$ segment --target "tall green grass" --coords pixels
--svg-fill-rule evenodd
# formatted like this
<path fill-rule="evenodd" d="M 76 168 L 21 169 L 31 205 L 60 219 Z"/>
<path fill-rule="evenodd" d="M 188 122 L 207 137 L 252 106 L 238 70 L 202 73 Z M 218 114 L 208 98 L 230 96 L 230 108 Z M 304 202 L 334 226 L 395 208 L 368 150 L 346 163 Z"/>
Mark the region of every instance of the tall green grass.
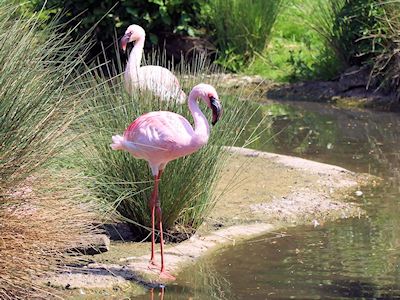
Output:
<path fill-rule="evenodd" d="M 261 53 L 267 45 L 271 35 L 271 31 L 283 2 L 282 0 L 234 0 L 230 1 L 220 0 L 215 0 L 210 2 L 211 9 L 210 22 L 211 26 L 215 29 L 215 41 L 220 51 L 220 57 L 219 62 L 226 68 L 234 71 L 238 71 L 254 58 L 257 53 Z"/>
<path fill-rule="evenodd" d="M 76 112 L 75 108 L 80 99 L 79 94 L 68 94 L 65 87 L 70 79 L 72 74 L 81 63 L 79 56 L 85 53 L 81 43 L 73 43 L 67 34 L 58 33 L 55 26 L 50 26 L 38 32 L 39 21 L 33 16 L 29 19 L 18 16 L 17 12 L 18 8 L 1 1 L 0 16 L 0 128 L 1 147 L 0 152 L 0 195 L 7 189 L 17 184 L 48 161 L 63 148 L 64 140 L 60 138 L 74 119 Z"/>
<path fill-rule="evenodd" d="M 318 0 L 318 13 L 314 13 L 315 17 L 311 19 L 310 25 L 325 40 L 326 50 L 325 57 L 331 52 L 334 61 L 338 62 L 338 72 L 350 66 L 365 67 L 372 72 L 367 87 L 396 94 L 396 99 L 400 99 L 398 72 L 400 59 L 398 54 L 399 50 L 400 10 L 400 1 L 368 0 L 336 0 L 332 1 Z M 308 11 L 315 10 L 315 4 L 311 6 L 309 2 Z"/>
<path fill-rule="evenodd" d="M 347 53 L 340 38 L 345 28 L 335 25 L 339 22 L 337 20 L 347 0 L 335 0 L 331 1 L 325 0 L 317 0 L 315 1 L 304 1 L 297 6 L 302 12 L 302 16 L 308 16 L 305 20 L 310 28 L 319 34 L 322 39 L 323 39 L 328 50 L 333 51 L 341 63 L 346 63 Z"/>
<path fill-rule="evenodd" d="M 310 16 L 303 13 L 299 8 L 299 1 L 293 0 L 286 0 L 282 5 L 271 33 L 271 37 L 267 47 L 243 70 L 244 73 L 261 75 L 262 77 L 276 81 L 290 81 L 311 79 L 314 75 L 313 65 L 316 59 L 324 45 L 319 36 L 310 29 L 305 20 Z"/>
<path fill-rule="evenodd" d="M 149 111 L 168 110 L 181 114 L 192 121 L 187 104 L 179 105 L 172 102 L 161 102 L 149 92 L 139 91 L 130 96 L 125 92 L 119 76 L 105 80 L 107 74 L 98 74 L 98 82 L 85 81 L 83 88 L 88 84 L 95 86 L 86 97 L 87 114 L 79 119 L 79 128 L 83 135 L 79 152 L 82 157 L 83 168 L 92 181 L 91 187 L 94 194 L 100 201 L 110 204 L 142 233 L 147 235 L 150 224 L 150 214 L 148 202 L 153 186 L 153 178 L 146 161 L 133 158 L 128 152 L 112 151 L 110 147 L 111 135 L 122 134 L 129 124 L 141 115 Z M 215 85 L 225 110 L 222 119 L 213 127 L 208 145 L 192 155 L 170 162 L 166 168 L 160 183 L 160 196 L 165 229 L 171 233 L 175 232 L 191 234 L 198 228 L 215 204 L 214 188 L 226 156 L 223 146 L 233 144 L 242 123 L 246 120 L 244 102 L 224 97 L 225 91 L 221 89 L 216 76 L 211 80 L 206 77 L 211 68 L 200 56 L 193 65 L 182 64 L 178 69 L 184 72 L 178 76 L 184 90 L 188 94 L 193 86 L 201 82 L 205 82 Z M 207 115 L 211 114 L 203 104 L 202 109 Z"/>
<path fill-rule="evenodd" d="M 400 98 L 400 81 L 399 77 L 400 67 L 400 38 L 400 1 L 382 1 L 380 4 L 380 8 L 383 12 L 379 18 L 379 25 L 376 29 L 372 31 L 368 37 L 371 45 L 375 45 L 374 54 L 372 61 L 373 64 L 370 83 L 375 88 L 384 90 L 395 93 L 395 98 L 398 102 Z"/>
<path fill-rule="evenodd" d="M 76 109 L 82 97 L 77 91 L 71 92 L 75 73 L 82 65 L 81 58 L 87 49 L 83 41 L 75 43 L 71 41 L 68 34 L 60 33 L 55 25 L 43 26 L 35 15 L 28 17 L 20 14 L 20 7 L 11 3 L 16 1 L 0 1 L 0 299 L 50 299 L 49 288 L 42 286 L 36 282 L 37 278 L 57 269 L 67 260 L 64 251 L 90 240 L 96 215 L 90 205 L 76 202 L 84 194 L 71 174 L 49 167 L 52 160 L 68 146 L 70 139 L 66 134 L 69 126 L 80 112 Z"/>
<path fill-rule="evenodd" d="M 312 17 L 306 19 L 309 25 L 323 40 L 325 44 L 325 50 L 320 54 L 321 62 L 316 65 L 321 69 L 333 69 L 332 76 L 351 66 L 371 66 L 374 57 L 381 51 L 382 47 L 380 41 L 386 29 L 382 22 L 385 17 L 385 12 L 383 8 L 393 2 L 370 0 L 317 0 L 315 1 L 306 1 L 299 7 L 308 15 Z"/>

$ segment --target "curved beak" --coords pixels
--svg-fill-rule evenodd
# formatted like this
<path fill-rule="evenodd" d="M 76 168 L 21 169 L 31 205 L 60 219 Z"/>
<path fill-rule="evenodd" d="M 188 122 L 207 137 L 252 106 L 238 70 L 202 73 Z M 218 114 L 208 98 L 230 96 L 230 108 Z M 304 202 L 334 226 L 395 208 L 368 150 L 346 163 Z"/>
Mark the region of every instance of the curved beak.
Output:
<path fill-rule="evenodd" d="M 120 42 L 121 50 L 122 48 L 123 52 L 126 52 L 126 47 L 129 42 L 131 35 L 131 33 L 127 33 L 121 38 Z"/>
<path fill-rule="evenodd" d="M 211 96 L 210 101 L 212 112 L 212 124 L 213 126 L 216 124 L 220 117 L 222 113 L 222 107 L 220 103 L 216 98 L 212 97 Z"/>

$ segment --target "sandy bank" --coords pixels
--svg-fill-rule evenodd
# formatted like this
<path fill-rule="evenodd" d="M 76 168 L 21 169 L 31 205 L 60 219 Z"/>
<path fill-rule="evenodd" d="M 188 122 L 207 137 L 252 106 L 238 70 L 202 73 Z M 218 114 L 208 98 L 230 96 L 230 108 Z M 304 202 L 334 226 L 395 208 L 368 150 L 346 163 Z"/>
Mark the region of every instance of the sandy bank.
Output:
<path fill-rule="evenodd" d="M 242 239 L 262 234 L 286 227 L 301 224 L 311 224 L 318 227 L 327 220 L 360 216 L 364 213 L 357 205 L 349 201 L 351 195 L 363 185 L 375 180 L 367 175 L 354 173 L 339 167 L 293 157 L 255 151 L 242 148 L 229 148 L 230 156 L 217 187 L 216 195 L 219 200 L 211 216 L 194 236 L 188 240 L 176 245 L 167 245 L 165 257 L 168 269 L 176 276 L 185 265 L 193 263 L 201 256 L 213 249 L 228 244 L 236 243 Z M 81 289 L 104 289 L 111 288 L 123 290 L 125 286 L 135 287 L 139 293 L 140 287 L 150 287 L 158 281 L 157 274 L 147 269 L 150 247 L 149 243 L 113 243 L 109 252 L 91 257 L 96 261 L 80 269 L 69 269 L 64 273 L 45 280 L 53 285 Z"/>

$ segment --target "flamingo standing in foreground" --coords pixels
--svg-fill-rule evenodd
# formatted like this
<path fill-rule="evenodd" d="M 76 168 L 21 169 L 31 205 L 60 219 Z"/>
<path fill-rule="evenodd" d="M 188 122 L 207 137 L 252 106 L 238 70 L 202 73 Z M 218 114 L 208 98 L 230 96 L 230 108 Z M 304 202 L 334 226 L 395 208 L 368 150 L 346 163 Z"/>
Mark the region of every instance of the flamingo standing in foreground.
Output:
<path fill-rule="evenodd" d="M 148 162 L 154 178 L 154 188 L 149 201 L 149 205 L 151 210 L 152 230 L 152 239 L 150 264 L 155 265 L 154 253 L 155 241 L 155 213 L 156 213 L 160 233 L 161 263 L 160 276 L 164 278 L 175 279 L 165 269 L 163 247 L 163 238 L 162 219 L 159 196 L 158 186 L 162 173 L 168 162 L 187 155 L 194 153 L 207 143 L 210 135 L 210 129 L 208 121 L 200 109 L 197 102 L 198 98 L 202 99 L 205 103 L 212 111 L 212 125 L 215 125 L 219 118 L 221 113 L 221 107 L 216 90 L 211 85 L 205 84 L 198 84 L 191 90 L 188 100 L 188 106 L 194 120 L 194 129 L 188 121 L 180 115 L 169 111 L 157 111 L 148 113 L 141 116 L 129 125 L 122 136 L 118 135 L 113 136 L 111 146 L 113 150 L 126 150 L 136 158 L 143 159 Z"/>
<path fill-rule="evenodd" d="M 130 25 L 125 32 L 125 34 L 121 39 L 121 47 L 124 52 L 126 51 L 126 47 L 129 42 L 134 42 L 134 46 L 129 56 L 124 75 L 125 88 L 130 95 L 134 89 L 140 88 L 150 90 L 162 100 L 167 100 L 175 99 L 179 103 L 184 103 L 186 98 L 185 93 L 181 90 L 178 79 L 176 77 L 171 71 L 163 67 L 150 65 L 141 67 L 141 62 L 145 40 L 145 32 L 143 28 L 138 25 Z"/>

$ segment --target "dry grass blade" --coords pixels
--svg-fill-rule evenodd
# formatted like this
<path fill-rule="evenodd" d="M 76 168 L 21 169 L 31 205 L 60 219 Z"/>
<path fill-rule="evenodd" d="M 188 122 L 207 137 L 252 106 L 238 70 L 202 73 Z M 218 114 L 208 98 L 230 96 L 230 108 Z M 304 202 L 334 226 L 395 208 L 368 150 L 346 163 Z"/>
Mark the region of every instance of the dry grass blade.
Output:
<path fill-rule="evenodd" d="M 64 150 L 71 139 L 65 133 L 76 116 L 81 94 L 71 91 L 71 77 L 82 64 L 80 57 L 88 50 L 83 41 L 72 42 L 68 34 L 60 34 L 55 26 L 42 27 L 36 15 L 29 17 L 20 15 L 19 7 L 6 0 L 0 2 L 0 203 L 0 299 L 49 298 L 49 290 L 43 288 L 34 281 L 39 277 L 49 271 L 55 270 L 68 260 L 63 251 L 90 239 L 94 229 L 92 225 L 98 217 L 90 211 L 97 210 L 89 205 L 81 204 L 76 197 L 84 195 L 78 190 L 72 190 L 64 183 L 75 182 L 68 173 L 62 178 L 58 178 L 53 174 L 45 176 L 45 172 L 55 155 Z"/>
<path fill-rule="evenodd" d="M 93 224 L 98 223 L 99 216 L 92 211 L 96 211 L 91 204 L 83 204 L 79 201 L 83 194 L 73 187 L 68 188 L 64 185 L 54 181 L 54 176 L 42 178 L 30 178 L 24 185 L 14 189 L 0 204 L 0 294 L 0 298 L 21 299 L 43 298 L 48 299 L 51 295 L 56 297 L 55 291 L 42 285 L 38 282 L 39 277 L 62 268 L 64 264 L 74 259 L 65 255 L 65 251 L 84 245 L 89 245 L 96 230 Z M 47 186 L 48 190 L 43 191 L 43 186 Z"/>

